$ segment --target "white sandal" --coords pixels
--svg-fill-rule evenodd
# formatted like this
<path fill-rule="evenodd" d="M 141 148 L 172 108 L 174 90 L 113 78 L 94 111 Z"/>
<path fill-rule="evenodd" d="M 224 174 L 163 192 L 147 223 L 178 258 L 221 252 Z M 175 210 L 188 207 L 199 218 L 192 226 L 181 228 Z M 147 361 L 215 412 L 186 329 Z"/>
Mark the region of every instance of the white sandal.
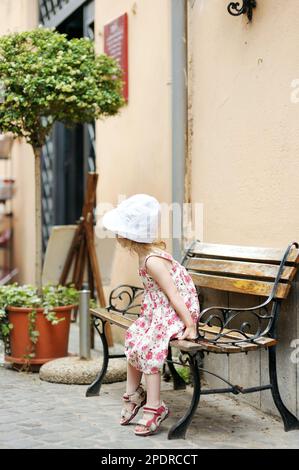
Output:
<path fill-rule="evenodd" d="M 123 425 L 128 425 L 137 414 L 139 410 L 146 402 L 146 393 L 142 386 L 140 384 L 137 389 L 134 393 L 130 394 L 125 393 L 123 396 L 123 401 L 126 403 L 130 403 L 134 405 L 134 406 L 131 411 L 128 408 L 124 407 L 121 411 L 121 419 L 120 424 Z"/>
<path fill-rule="evenodd" d="M 169 410 L 163 401 L 160 406 L 160 407 L 156 408 L 146 407 L 143 408 L 143 412 L 153 414 L 152 418 L 147 420 L 143 418 L 138 421 L 137 426 L 143 426 L 145 430 L 141 431 L 137 431 L 135 427 L 135 434 L 141 436 L 146 436 L 154 434 L 157 432 L 161 424 L 169 415 Z"/>

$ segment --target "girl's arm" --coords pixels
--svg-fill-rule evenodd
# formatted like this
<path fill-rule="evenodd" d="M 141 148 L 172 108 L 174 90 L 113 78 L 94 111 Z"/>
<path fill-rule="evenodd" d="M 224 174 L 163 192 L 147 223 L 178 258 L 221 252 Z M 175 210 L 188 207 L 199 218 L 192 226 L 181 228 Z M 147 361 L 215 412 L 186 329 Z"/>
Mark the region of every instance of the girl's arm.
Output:
<path fill-rule="evenodd" d="M 151 257 L 146 261 L 147 270 L 149 274 L 157 283 L 163 291 L 167 296 L 172 306 L 180 318 L 184 322 L 186 329 L 180 339 L 186 339 L 184 338 L 194 339 L 197 337 L 196 326 L 194 323 L 190 313 L 183 299 L 174 283 L 172 278 L 167 268 L 163 262 L 159 258 L 155 257 Z"/>

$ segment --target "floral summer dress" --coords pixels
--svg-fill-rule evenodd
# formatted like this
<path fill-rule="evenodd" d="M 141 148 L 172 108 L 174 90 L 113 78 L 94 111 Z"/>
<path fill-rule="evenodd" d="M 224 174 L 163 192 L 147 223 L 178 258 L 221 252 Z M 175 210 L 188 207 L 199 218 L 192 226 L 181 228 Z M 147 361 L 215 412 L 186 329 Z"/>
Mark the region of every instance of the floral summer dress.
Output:
<path fill-rule="evenodd" d="M 146 261 L 151 256 L 156 256 L 164 258 L 171 261 L 172 267 L 170 273 L 174 282 L 186 305 L 189 310 L 194 322 L 196 322 L 199 314 L 199 305 L 197 293 L 192 279 L 184 267 L 179 263 L 169 254 L 163 251 L 153 252 L 146 257 L 144 263 L 144 267 L 139 269 L 139 274 L 144 285 L 144 290 L 140 314 L 138 318 L 130 327 L 126 332 L 125 343 L 125 353 L 129 362 L 132 366 L 146 374 L 153 374 L 159 372 L 168 354 L 168 344 L 171 339 L 175 338 L 182 333 L 185 328 L 183 321 L 179 317 L 170 303 L 168 298 L 160 288 L 158 284 L 147 274 L 146 267 Z"/>

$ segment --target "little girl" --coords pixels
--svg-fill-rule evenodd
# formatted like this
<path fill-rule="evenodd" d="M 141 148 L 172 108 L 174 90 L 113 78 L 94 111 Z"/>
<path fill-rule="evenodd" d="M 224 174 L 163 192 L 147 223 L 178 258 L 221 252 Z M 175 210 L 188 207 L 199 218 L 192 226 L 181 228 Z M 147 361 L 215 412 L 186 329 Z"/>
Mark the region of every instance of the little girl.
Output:
<path fill-rule="evenodd" d="M 125 339 L 125 353 L 127 357 L 127 383 L 126 392 L 123 396 L 124 406 L 121 413 L 121 425 L 129 424 L 143 405 L 143 418 L 139 420 L 135 431 L 135 435 L 144 436 L 154 434 L 169 414 L 169 409 L 160 398 L 161 370 L 168 353 L 168 345 L 170 340 L 175 338 L 184 339 L 197 339 L 196 324 L 199 313 L 199 306 L 197 294 L 192 279 L 183 266 L 178 263 L 170 254 L 164 251 L 165 243 L 156 241 L 158 231 L 160 206 L 156 198 L 143 194 L 137 194 L 125 200 L 114 209 L 105 214 L 103 218 L 103 226 L 114 232 L 120 245 L 136 253 L 139 259 L 139 274 L 144 286 L 144 291 L 141 308 L 140 315 L 127 331 Z M 145 378 L 147 394 L 141 384 L 142 374 Z"/>

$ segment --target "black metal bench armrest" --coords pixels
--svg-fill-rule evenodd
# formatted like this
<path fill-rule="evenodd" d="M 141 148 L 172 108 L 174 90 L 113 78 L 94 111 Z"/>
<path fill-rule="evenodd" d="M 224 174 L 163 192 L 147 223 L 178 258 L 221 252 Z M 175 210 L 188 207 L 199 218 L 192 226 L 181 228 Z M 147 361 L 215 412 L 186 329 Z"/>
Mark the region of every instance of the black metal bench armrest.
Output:
<path fill-rule="evenodd" d="M 121 284 L 113 289 L 110 293 L 109 298 L 109 304 L 107 307 L 107 309 L 123 314 L 139 314 L 141 303 L 140 297 L 143 295 L 144 289 L 140 287 L 127 284 Z"/>
<path fill-rule="evenodd" d="M 270 302 L 264 302 L 264 303 L 251 307 L 230 308 L 221 306 L 214 306 L 204 309 L 200 314 L 197 323 L 197 330 L 201 336 L 202 335 L 204 326 L 219 328 L 219 333 L 210 341 L 215 343 L 220 342 L 224 337 L 227 342 L 227 330 L 230 330 L 230 334 L 235 334 L 235 338 L 230 341 L 231 344 L 237 344 L 245 341 L 254 342 L 262 337 L 266 337 L 269 333 L 275 314 L 275 310 L 268 311 L 267 304 Z M 234 324 L 238 320 L 238 316 L 241 320 L 241 325 L 237 329 Z M 209 341 L 206 337 L 206 333 L 204 333 L 205 340 Z M 245 316 L 246 313 L 250 314 L 251 316 Z"/>
<path fill-rule="evenodd" d="M 221 311 L 226 314 L 230 313 L 231 312 L 244 312 L 248 311 L 248 312 L 266 308 L 267 306 L 271 301 L 269 298 L 264 302 L 255 306 L 247 307 L 234 307 L 214 306 L 208 307 L 201 311 L 200 314 L 200 319 L 204 316 L 209 312 L 213 310 L 217 310 Z"/>

